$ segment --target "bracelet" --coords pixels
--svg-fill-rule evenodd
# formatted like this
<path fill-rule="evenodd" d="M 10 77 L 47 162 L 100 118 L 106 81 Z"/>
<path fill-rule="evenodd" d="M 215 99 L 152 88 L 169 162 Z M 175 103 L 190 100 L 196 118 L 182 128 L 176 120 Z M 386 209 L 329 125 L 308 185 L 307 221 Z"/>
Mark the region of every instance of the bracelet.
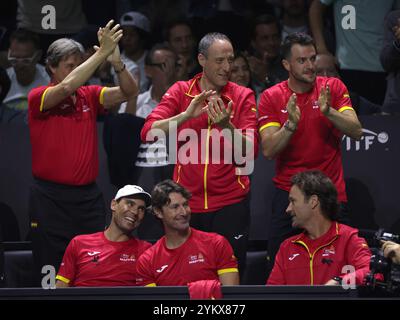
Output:
<path fill-rule="evenodd" d="M 126 66 L 124 62 L 123 64 L 123 66 L 120 70 L 116 70 L 114 67 L 115 72 L 118 74 L 125 70 Z"/>
<path fill-rule="evenodd" d="M 297 127 L 295 124 L 294 127 L 291 127 L 290 125 L 290 121 L 288 120 L 286 121 L 285 122 L 283 127 L 287 130 L 293 133 L 296 131 Z"/>

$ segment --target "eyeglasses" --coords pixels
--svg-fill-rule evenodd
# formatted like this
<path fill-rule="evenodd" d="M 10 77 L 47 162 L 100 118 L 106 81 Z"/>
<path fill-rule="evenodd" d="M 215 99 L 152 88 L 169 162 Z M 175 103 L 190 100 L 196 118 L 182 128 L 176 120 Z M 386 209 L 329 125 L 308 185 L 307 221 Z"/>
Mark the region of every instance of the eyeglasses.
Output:
<path fill-rule="evenodd" d="M 18 64 L 27 65 L 28 65 L 32 64 L 35 59 L 37 58 L 40 53 L 40 51 L 36 51 L 31 57 L 23 58 L 18 58 L 10 56 L 10 51 L 9 49 L 7 58 L 11 65 L 14 66 Z"/>

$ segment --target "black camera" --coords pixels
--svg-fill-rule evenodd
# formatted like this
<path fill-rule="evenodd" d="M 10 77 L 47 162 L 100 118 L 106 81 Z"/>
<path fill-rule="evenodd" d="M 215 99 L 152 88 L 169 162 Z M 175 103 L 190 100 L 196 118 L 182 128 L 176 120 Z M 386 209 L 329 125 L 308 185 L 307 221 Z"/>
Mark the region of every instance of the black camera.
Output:
<path fill-rule="evenodd" d="M 379 231 L 375 233 L 371 250 L 372 254 L 370 262 L 370 272 L 367 276 L 365 282 L 366 286 L 377 292 L 397 295 L 400 294 L 400 265 L 394 264 L 390 258 L 385 258 L 383 254 L 382 245 L 382 241 L 391 241 L 396 243 L 400 243 L 400 236 L 385 232 L 382 228 Z"/>

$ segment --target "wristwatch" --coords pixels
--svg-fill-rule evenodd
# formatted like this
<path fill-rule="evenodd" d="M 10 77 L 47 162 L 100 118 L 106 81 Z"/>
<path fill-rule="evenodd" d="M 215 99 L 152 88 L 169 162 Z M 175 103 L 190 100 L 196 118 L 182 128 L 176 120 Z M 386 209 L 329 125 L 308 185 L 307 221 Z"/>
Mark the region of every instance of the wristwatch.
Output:
<path fill-rule="evenodd" d="M 291 122 L 289 120 L 285 121 L 285 122 L 283 127 L 287 130 L 293 133 L 296 131 L 297 127 L 297 125 L 296 124 L 292 124 L 291 126 Z"/>

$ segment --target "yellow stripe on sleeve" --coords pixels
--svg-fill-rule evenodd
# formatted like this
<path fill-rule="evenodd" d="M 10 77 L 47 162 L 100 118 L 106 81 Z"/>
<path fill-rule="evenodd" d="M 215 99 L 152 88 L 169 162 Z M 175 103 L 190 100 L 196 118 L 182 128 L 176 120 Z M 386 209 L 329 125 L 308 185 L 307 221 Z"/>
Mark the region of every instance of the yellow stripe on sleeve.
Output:
<path fill-rule="evenodd" d="M 56 279 L 61 281 L 67 284 L 71 283 L 70 282 L 70 280 L 60 275 L 58 275 L 57 274 Z"/>
<path fill-rule="evenodd" d="M 268 123 L 264 125 L 259 129 L 259 133 L 261 133 L 261 131 L 268 127 L 274 126 L 275 127 L 281 127 L 281 124 L 278 122 L 271 122 L 269 123 Z"/>
<path fill-rule="evenodd" d="M 218 275 L 221 275 L 227 273 L 231 273 L 236 272 L 237 274 L 238 270 L 237 268 L 228 268 L 226 269 L 222 269 L 217 271 Z"/>
<path fill-rule="evenodd" d="M 39 107 L 40 112 L 43 112 L 44 111 L 43 108 L 44 101 L 45 95 L 50 87 L 49 87 L 47 88 L 46 88 L 42 95 L 41 99 L 40 108 Z"/>
<path fill-rule="evenodd" d="M 338 112 L 342 112 L 346 110 L 353 110 L 354 112 L 354 109 L 352 107 L 348 106 L 345 106 L 341 107 L 338 111 Z"/>
<path fill-rule="evenodd" d="M 256 112 L 257 112 L 257 110 L 254 106 L 253 108 L 252 106 L 251 111 Z"/>
<path fill-rule="evenodd" d="M 104 95 L 105 91 L 107 88 L 108 87 L 103 87 L 100 93 L 99 97 L 99 101 L 102 106 L 104 103 Z"/>
<path fill-rule="evenodd" d="M 156 283 L 152 283 L 145 285 L 145 287 L 156 287 L 157 286 Z"/>

